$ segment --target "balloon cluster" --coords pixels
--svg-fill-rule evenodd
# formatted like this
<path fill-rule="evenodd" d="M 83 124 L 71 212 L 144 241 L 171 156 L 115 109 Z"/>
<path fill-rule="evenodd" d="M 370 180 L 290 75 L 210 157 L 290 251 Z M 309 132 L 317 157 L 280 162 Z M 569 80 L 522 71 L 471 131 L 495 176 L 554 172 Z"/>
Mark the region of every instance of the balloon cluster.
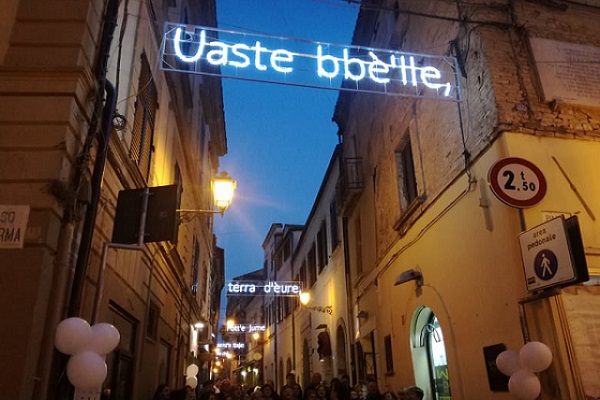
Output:
<path fill-rule="evenodd" d="M 69 381 L 78 389 L 91 389 L 100 387 L 107 375 L 107 366 L 105 360 L 105 356 L 116 348 L 120 340 L 120 333 L 113 325 L 106 323 L 99 323 L 92 326 L 86 321 L 80 318 L 72 317 L 61 321 L 56 328 L 55 339 L 55 346 L 60 352 L 70 355 L 66 370 Z"/>
<path fill-rule="evenodd" d="M 548 368 L 552 362 L 552 353 L 549 347 L 542 342 L 532 341 L 525 344 L 519 351 L 509 350 L 504 351 L 497 356 L 496 361 L 496 365 L 503 374 L 510 377 L 508 387 L 511 394 L 520 400 L 533 400 L 538 398 L 541 390 L 541 384 L 535 373 L 540 372 Z"/>
<path fill-rule="evenodd" d="M 198 381 L 197 377 L 195 376 L 197 375 L 199 371 L 199 367 L 198 366 L 194 364 L 190 364 L 186 369 L 186 384 L 194 389 L 197 387 Z"/>

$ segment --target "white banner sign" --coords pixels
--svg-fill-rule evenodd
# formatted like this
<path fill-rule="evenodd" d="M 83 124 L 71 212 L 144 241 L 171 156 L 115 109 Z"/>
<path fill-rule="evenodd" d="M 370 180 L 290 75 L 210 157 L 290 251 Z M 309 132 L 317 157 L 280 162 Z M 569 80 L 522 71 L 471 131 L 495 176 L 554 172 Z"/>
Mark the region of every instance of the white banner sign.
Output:
<path fill-rule="evenodd" d="M 263 295 L 286 296 L 298 296 L 302 290 L 302 286 L 301 282 L 273 281 L 263 281 L 259 282 L 255 281 L 230 281 L 226 283 L 226 295 Z"/>
<path fill-rule="evenodd" d="M 454 57 L 428 55 L 390 50 L 309 41 L 174 23 L 166 23 L 161 50 L 161 69 L 165 70 L 299 86 L 359 92 L 376 93 L 408 97 L 431 98 L 460 101 L 460 92 L 456 77 L 457 63 Z"/>

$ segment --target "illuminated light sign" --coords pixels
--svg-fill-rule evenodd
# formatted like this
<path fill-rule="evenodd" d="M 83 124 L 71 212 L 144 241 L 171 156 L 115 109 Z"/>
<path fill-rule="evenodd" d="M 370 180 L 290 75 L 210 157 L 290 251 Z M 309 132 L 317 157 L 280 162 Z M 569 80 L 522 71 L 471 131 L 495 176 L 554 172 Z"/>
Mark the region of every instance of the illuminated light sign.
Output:
<path fill-rule="evenodd" d="M 331 44 L 195 26 L 167 23 L 161 48 L 161 70 L 176 71 L 290 85 L 360 92 L 377 93 L 409 97 L 431 98 L 460 101 L 460 91 L 457 82 L 457 63 L 453 57 L 427 55 L 388 50 Z"/>
<path fill-rule="evenodd" d="M 226 285 L 226 295 L 263 295 L 286 296 L 298 296 L 302 290 L 302 286 L 301 282 L 273 281 L 258 282 L 254 281 L 229 281 Z"/>
<path fill-rule="evenodd" d="M 221 342 L 222 343 L 217 343 L 217 348 L 226 349 L 244 349 L 245 347 L 245 343 L 241 343 L 237 342 L 233 343 L 229 343 Z"/>
<path fill-rule="evenodd" d="M 258 332 L 262 332 L 266 331 L 266 326 L 264 325 L 254 325 L 248 324 L 250 325 L 236 325 L 229 327 L 225 328 L 229 332 L 239 332 L 244 333 L 249 332 L 247 333 Z"/>

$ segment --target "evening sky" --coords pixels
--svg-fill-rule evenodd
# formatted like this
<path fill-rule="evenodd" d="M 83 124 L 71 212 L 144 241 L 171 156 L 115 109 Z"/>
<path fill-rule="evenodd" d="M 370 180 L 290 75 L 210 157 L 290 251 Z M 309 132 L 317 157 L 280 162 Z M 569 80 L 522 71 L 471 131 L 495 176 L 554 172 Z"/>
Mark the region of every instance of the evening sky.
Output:
<path fill-rule="evenodd" d="M 220 169 L 228 172 L 238 182 L 234 201 L 223 217 L 215 216 L 215 231 L 218 246 L 225 249 L 225 280 L 262 268 L 264 257 L 262 245 L 272 223 L 304 224 L 313 205 L 335 146 L 338 142 L 337 127 L 331 120 L 338 95 L 338 91 L 223 78 L 223 86 L 228 152 L 221 160 Z M 350 45 L 359 6 L 340 0 L 217 0 L 218 25 L 220 29 L 306 40 Z"/>

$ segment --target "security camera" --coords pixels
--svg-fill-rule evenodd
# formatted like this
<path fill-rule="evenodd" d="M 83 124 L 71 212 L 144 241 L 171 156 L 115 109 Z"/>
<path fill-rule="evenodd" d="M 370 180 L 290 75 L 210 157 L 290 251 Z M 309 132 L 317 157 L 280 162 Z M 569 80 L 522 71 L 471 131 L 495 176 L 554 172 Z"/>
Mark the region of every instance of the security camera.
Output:
<path fill-rule="evenodd" d="M 419 271 L 413 269 L 409 269 L 402 272 L 396 279 L 396 281 L 394 285 L 395 286 L 414 280 L 416 280 L 417 284 L 421 285 L 422 283 L 422 273 Z"/>

